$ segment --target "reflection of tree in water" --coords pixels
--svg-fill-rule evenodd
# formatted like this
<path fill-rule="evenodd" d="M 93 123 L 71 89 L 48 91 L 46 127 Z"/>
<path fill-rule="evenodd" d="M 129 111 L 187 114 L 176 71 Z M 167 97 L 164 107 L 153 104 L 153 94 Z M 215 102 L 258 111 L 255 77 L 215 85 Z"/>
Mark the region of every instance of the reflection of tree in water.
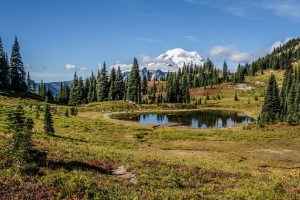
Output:
<path fill-rule="evenodd" d="M 173 114 L 138 114 L 133 116 L 127 115 L 119 118 L 122 119 L 141 122 L 141 118 L 144 122 L 151 119 L 156 120 L 159 125 L 165 122 L 172 123 L 177 123 L 186 126 L 202 128 L 223 127 L 225 127 L 229 125 L 233 125 L 239 123 L 251 122 L 253 120 L 246 116 L 242 116 L 235 112 L 225 111 L 199 111 L 195 112 L 189 112 Z"/>
<path fill-rule="evenodd" d="M 166 115 L 161 114 L 157 114 L 156 117 L 157 117 L 157 121 L 159 124 L 163 124 L 161 123 L 165 122 Z"/>
<path fill-rule="evenodd" d="M 162 115 L 168 119 L 166 120 L 170 123 L 178 123 L 185 126 L 194 126 L 192 125 L 198 124 L 198 128 L 213 127 L 225 127 L 229 124 L 231 125 L 239 123 L 247 122 L 251 121 L 249 117 L 243 116 L 238 115 L 238 113 L 232 112 L 210 111 L 200 111 L 202 112 L 183 113 L 175 115 Z"/>

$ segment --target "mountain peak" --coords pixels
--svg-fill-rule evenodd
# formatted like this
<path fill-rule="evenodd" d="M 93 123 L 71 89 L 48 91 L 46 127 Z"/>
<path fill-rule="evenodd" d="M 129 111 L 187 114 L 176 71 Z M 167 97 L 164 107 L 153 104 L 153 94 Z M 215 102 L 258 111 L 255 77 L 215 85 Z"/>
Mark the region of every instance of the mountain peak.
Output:
<path fill-rule="evenodd" d="M 178 67 L 182 68 L 185 62 L 186 65 L 189 64 L 193 63 L 197 65 L 201 65 L 205 62 L 204 58 L 194 51 L 188 52 L 181 48 L 174 48 L 176 49 L 169 50 L 164 54 L 162 54 L 156 58 L 159 60 L 163 60 L 168 61 L 170 60 L 174 62 Z"/>

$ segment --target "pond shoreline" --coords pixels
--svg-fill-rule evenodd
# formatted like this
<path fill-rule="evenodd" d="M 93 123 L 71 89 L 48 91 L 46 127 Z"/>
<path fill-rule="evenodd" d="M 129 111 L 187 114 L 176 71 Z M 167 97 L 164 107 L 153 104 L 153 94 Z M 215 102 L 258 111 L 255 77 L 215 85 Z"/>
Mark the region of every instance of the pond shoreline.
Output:
<path fill-rule="evenodd" d="M 245 110 L 225 109 L 227 108 L 218 109 L 220 108 L 213 108 L 209 107 L 211 108 L 206 108 L 192 109 L 188 109 L 170 110 L 139 110 L 127 111 L 111 112 L 107 112 L 103 114 L 103 118 L 106 119 L 111 119 L 110 116 L 111 115 L 116 114 L 133 113 L 162 113 L 179 112 L 197 111 L 208 110 L 212 110 L 229 111 L 233 111 L 241 113 L 256 120 L 257 118 L 258 117 L 254 115 L 250 112 Z"/>
<path fill-rule="evenodd" d="M 112 115 L 117 114 L 134 114 L 132 113 L 141 114 L 145 113 L 152 114 L 166 113 L 185 112 L 191 112 L 200 111 L 211 110 L 230 111 L 236 112 L 238 113 L 254 119 L 255 121 L 257 118 L 257 116 L 252 115 L 252 113 L 248 111 L 243 110 L 225 109 L 227 108 L 222 109 L 216 108 L 200 108 L 198 109 L 188 109 L 170 110 L 144 110 L 130 111 L 112 112 L 108 112 L 103 114 L 103 119 L 111 120 L 113 121 L 119 119 L 114 119 L 109 117 Z M 160 125 L 154 124 L 153 125 L 152 123 L 153 127 L 151 128 L 155 129 L 163 126 Z M 178 125 L 177 127 L 186 127 L 184 126 Z M 221 128 L 230 128 L 228 127 L 218 127 Z M 237 126 L 240 124 L 236 124 L 232 126 Z M 137 122 L 131 122 L 134 123 L 139 123 Z M 145 124 L 140 124 L 143 125 L 147 125 Z M 192 127 L 188 127 L 186 128 L 190 128 Z M 150 125 L 149 123 L 148 125 Z M 173 125 L 172 127 L 174 127 Z M 230 127 L 232 127 L 231 125 Z"/>

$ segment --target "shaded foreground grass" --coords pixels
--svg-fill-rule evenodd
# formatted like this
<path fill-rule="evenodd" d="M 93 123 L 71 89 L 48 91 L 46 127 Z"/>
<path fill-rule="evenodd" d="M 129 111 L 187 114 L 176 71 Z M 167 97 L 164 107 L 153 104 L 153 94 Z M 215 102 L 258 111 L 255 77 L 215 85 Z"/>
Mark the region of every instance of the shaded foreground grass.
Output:
<path fill-rule="evenodd" d="M 154 130 L 149 126 L 144 126 L 134 123 L 115 120 L 102 119 L 103 112 L 156 109 L 161 110 L 163 106 L 158 107 L 153 105 L 145 108 L 123 102 L 107 102 L 92 104 L 80 107 L 78 116 L 64 117 L 65 106 L 57 106 L 54 116 L 55 136 L 46 136 L 43 132 L 43 124 L 42 117 L 35 120 L 35 133 L 33 137 L 33 147 L 32 158 L 21 173 L 16 173 L 11 166 L 10 159 L 0 151 L 0 196 L 4 199 L 300 199 L 300 137 L 298 126 L 288 126 L 284 124 L 269 125 L 261 129 L 252 124 L 246 128 L 240 126 L 227 128 L 202 130 L 179 128 L 161 128 Z M 247 99 L 250 92 L 246 92 L 239 102 L 232 102 L 231 89 L 223 90 L 224 96 L 222 100 L 209 102 L 198 107 L 209 107 L 213 105 L 222 108 L 240 109 L 248 105 Z M 122 165 L 138 177 L 137 184 L 132 183 L 128 180 L 112 175 L 111 171 Z M 15 99 L 8 99 L 0 102 L 0 121 L 4 120 L 4 107 L 15 104 Z M 34 118 L 36 108 L 29 105 L 36 102 L 22 100 L 27 113 Z M 0 146 L 4 146 L 9 136 L 0 133 Z M 260 109 L 255 102 L 254 106 L 249 108 L 254 115 Z"/>

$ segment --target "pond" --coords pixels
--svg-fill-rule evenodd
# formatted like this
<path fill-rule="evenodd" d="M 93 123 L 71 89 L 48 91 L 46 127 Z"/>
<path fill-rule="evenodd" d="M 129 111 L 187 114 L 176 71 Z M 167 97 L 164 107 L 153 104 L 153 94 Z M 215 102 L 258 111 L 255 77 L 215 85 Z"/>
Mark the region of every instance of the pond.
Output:
<path fill-rule="evenodd" d="M 252 122 L 254 118 L 252 118 L 240 113 L 232 111 L 225 111 L 205 110 L 200 111 L 181 112 L 159 113 L 142 113 L 122 114 L 112 115 L 112 118 L 129 121 L 138 122 L 142 124 L 157 124 L 163 126 L 170 126 L 175 125 L 186 126 L 194 128 L 200 128 L 204 129 L 207 128 L 216 128 L 232 126 L 236 124 L 240 124 Z"/>

